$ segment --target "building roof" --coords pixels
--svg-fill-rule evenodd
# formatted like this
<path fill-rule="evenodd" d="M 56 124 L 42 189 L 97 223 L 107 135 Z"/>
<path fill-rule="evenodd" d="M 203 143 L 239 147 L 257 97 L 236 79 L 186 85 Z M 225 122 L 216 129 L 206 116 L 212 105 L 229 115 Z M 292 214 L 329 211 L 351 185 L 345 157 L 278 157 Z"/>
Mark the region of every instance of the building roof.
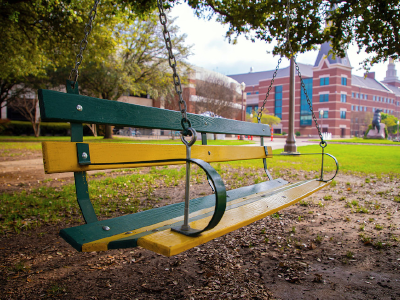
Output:
<path fill-rule="evenodd" d="M 387 85 L 386 83 L 386 85 L 396 96 L 400 96 L 400 88 L 392 85 Z"/>
<path fill-rule="evenodd" d="M 247 86 L 251 86 L 258 85 L 261 80 L 267 80 L 272 78 L 275 70 L 269 70 L 271 71 L 254 72 L 232 75 L 226 75 L 238 82 L 244 82 Z M 302 76 L 307 77 L 313 77 L 313 66 L 306 64 L 298 63 L 299 68 Z M 288 67 L 279 69 L 276 78 L 289 77 L 290 71 L 289 65 Z M 297 76 L 297 71 L 296 74 Z"/>
<path fill-rule="evenodd" d="M 343 58 L 337 56 L 336 55 L 334 59 L 331 53 L 328 57 L 328 53 L 332 48 L 328 42 L 324 42 L 326 43 L 322 44 L 315 62 L 314 67 L 317 67 L 320 63 L 321 60 L 325 57 L 327 57 L 329 63 L 332 64 L 341 64 L 346 66 L 351 67 L 351 65 L 349 59 L 347 55 Z"/>
<path fill-rule="evenodd" d="M 390 91 L 385 85 L 374 79 L 370 78 L 365 78 L 360 76 L 354 75 L 352 75 L 352 85 L 355 86 L 371 89 L 380 90 L 386 92 Z"/>

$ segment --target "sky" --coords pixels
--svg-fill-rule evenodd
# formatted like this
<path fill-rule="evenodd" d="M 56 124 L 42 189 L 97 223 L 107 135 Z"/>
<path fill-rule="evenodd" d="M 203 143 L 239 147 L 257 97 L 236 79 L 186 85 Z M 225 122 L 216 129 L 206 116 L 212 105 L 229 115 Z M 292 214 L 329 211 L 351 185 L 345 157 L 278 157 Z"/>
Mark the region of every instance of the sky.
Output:
<path fill-rule="evenodd" d="M 186 4 L 175 5 L 170 12 L 170 17 L 176 17 L 175 24 L 180 28 L 180 32 L 187 34 L 186 45 L 192 45 L 192 55 L 188 58 L 188 62 L 195 65 L 227 75 L 247 73 L 253 68 L 253 72 L 257 72 L 275 69 L 278 61 L 279 57 L 266 52 L 272 50 L 273 46 L 261 41 L 252 42 L 247 40 L 243 37 L 239 37 L 237 44 L 233 45 L 229 43 L 225 36 L 228 26 L 224 26 L 216 21 L 208 21 L 197 18 L 194 14 L 192 9 Z M 357 54 L 358 48 L 351 45 L 347 53 L 351 64 L 353 68 L 352 72 L 354 75 L 363 76 L 365 72 L 359 64 L 359 63 L 368 56 L 364 53 Z M 386 75 L 388 62 L 377 64 L 372 67 L 370 72 L 375 72 L 375 78 L 381 82 Z M 313 51 L 298 55 L 296 62 L 313 65 L 319 51 Z M 282 59 L 281 68 L 289 66 L 289 59 Z M 396 63 L 396 69 L 400 77 L 400 63 Z"/>

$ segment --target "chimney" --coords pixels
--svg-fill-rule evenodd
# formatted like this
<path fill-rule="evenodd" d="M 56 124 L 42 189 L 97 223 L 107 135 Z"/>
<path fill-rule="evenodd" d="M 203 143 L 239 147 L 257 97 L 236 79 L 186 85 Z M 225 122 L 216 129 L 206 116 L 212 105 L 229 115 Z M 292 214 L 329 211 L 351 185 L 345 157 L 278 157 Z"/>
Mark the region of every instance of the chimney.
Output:
<path fill-rule="evenodd" d="M 364 76 L 366 78 L 375 79 L 375 72 L 368 72 L 370 73 L 365 73 Z"/>

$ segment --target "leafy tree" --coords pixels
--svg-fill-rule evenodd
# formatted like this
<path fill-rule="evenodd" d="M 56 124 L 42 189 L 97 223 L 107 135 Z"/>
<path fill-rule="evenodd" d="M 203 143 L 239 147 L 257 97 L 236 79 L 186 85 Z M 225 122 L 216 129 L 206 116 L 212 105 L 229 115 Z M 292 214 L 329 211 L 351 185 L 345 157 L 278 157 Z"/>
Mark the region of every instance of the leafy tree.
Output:
<path fill-rule="evenodd" d="M 240 94 L 238 93 L 236 84 L 228 82 L 222 78 L 218 77 L 215 75 L 209 75 L 201 80 L 197 80 L 196 85 L 196 100 L 194 103 L 195 113 L 200 114 L 209 111 L 219 116 L 226 118 L 234 118 L 239 111 L 235 106 L 235 100 L 240 99 Z"/>
<path fill-rule="evenodd" d="M 264 110 L 264 112 L 261 118 L 261 123 L 263 124 L 267 124 L 271 126 L 280 124 L 281 120 L 280 118 L 273 115 L 267 114 L 268 112 L 268 110 Z M 246 120 L 254 123 L 258 123 L 257 115 L 258 114 L 253 111 L 252 114 L 247 114 L 246 116 Z"/>
<path fill-rule="evenodd" d="M 50 69 L 54 70 L 68 65 L 72 68 L 79 45 L 84 35 L 84 30 L 93 1 L 70 0 L 66 1 L 52 0 L 15 1 L 7 0 L 0 0 L 0 30 L 3 36 L 0 40 L 0 66 L 0 81 L 1 85 L 0 98 L 2 107 L 14 98 L 16 86 L 27 81 L 30 76 L 39 77 L 46 77 L 46 72 Z M 89 38 L 92 42 L 88 45 L 88 49 L 99 62 L 113 52 L 116 44 L 112 35 L 113 28 L 122 21 L 128 20 L 132 15 L 130 11 L 121 9 L 111 0 L 103 0 L 95 21 L 98 25 Z"/>
<path fill-rule="evenodd" d="M 168 55 L 163 38 L 162 29 L 158 22 L 158 17 L 154 13 L 141 19 L 137 18 L 130 24 L 118 24 L 115 36 L 119 43 L 118 50 L 112 55 L 100 63 L 95 60 L 83 65 L 82 70 L 82 75 L 79 80 L 82 95 L 83 94 L 110 100 L 117 100 L 124 92 L 135 96 L 148 95 L 154 99 L 158 98 L 171 99 L 175 92 L 170 67 L 168 63 Z M 173 25 L 173 20 L 169 21 L 169 29 L 176 59 L 180 61 L 188 56 L 190 48 L 183 45 L 185 35 L 178 35 L 178 27 Z M 105 138 L 111 138 L 111 128 L 107 126 Z M 184 64 L 179 63 L 177 67 L 184 67 Z M 90 53 L 88 60 L 92 58 Z"/>
<path fill-rule="evenodd" d="M 287 2 L 279 0 L 262 1 L 250 0 L 223 0 L 219 1 L 209 0 L 185 0 L 195 11 L 198 16 L 208 19 L 216 15 L 219 22 L 230 25 L 226 35 L 235 42 L 236 35 L 243 34 L 252 39 L 260 39 L 269 42 L 276 39 L 278 43 L 273 52 L 275 54 L 291 55 L 285 44 L 286 40 L 286 21 L 289 16 L 290 40 L 294 53 L 304 53 L 325 42 L 331 42 L 334 53 L 343 56 L 350 43 L 355 42 L 361 50 L 362 48 L 371 56 L 364 61 L 364 67 L 368 68 L 368 65 L 384 61 L 388 58 L 399 59 L 400 47 L 400 9 L 398 0 L 369 0 L 363 1 L 341 0 L 290 1 L 290 16 L 286 15 Z M 121 1 L 128 3 L 137 10 L 142 12 L 146 9 L 143 1 L 131 0 Z M 177 0 L 165 0 L 167 6 L 181 2 Z M 156 0 L 146 1 L 146 6 L 155 6 Z M 325 22 L 329 23 L 330 27 L 325 27 Z"/>
<path fill-rule="evenodd" d="M 395 116 L 385 113 L 381 113 L 381 122 L 385 124 L 388 130 L 388 132 L 393 134 L 397 132 L 397 124 L 398 118 L 395 117 Z"/>

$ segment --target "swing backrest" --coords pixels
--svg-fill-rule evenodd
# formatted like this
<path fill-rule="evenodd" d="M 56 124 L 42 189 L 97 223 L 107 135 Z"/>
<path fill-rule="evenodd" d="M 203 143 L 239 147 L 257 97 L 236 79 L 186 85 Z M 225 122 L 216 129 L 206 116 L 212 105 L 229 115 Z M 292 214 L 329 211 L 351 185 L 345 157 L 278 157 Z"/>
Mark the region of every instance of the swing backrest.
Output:
<path fill-rule="evenodd" d="M 94 170 L 173 164 L 181 164 L 185 161 L 169 162 L 158 162 L 162 160 L 181 159 L 186 155 L 185 145 L 146 144 L 92 143 L 83 143 L 75 139 L 76 142 L 43 142 L 43 149 L 45 173 L 76 172 Z M 39 90 L 39 97 L 42 120 L 77 123 L 104 124 L 179 131 L 182 127 L 180 122 L 181 117 L 179 112 L 169 110 L 124 103 L 78 95 L 46 90 Z M 270 129 L 269 125 L 237 121 L 228 119 L 207 117 L 191 114 L 187 114 L 195 130 L 205 135 L 207 133 L 245 135 L 250 135 L 266 137 L 270 137 Z M 192 157 L 209 162 L 216 162 L 265 158 L 273 156 L 271 147 L 225 146 L 193 145 L 192 150 Z M 144 161 L 156 161 L 151 163 L 144 163 Z"/>

